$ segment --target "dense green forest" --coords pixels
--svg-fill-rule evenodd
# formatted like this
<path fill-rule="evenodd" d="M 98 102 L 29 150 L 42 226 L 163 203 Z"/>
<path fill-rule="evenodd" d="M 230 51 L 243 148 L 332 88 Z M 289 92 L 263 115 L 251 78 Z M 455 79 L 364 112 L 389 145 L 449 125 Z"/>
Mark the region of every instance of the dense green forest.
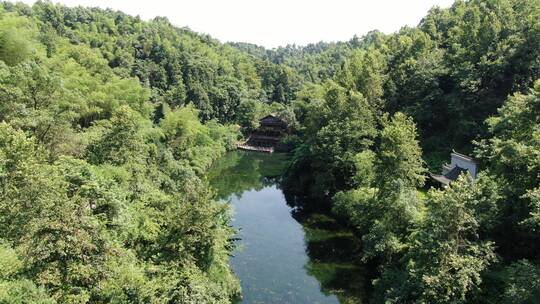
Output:
<path fill-rule="evenodd" d="M 218 201 L 207 181 L 208 168 L 267 114 L 276 113 L 296 129 L 286 140 L 295 148 L 282 185 L 301 207 L 324 205 L 362 237 L 361 259 L 373 269 L 371 303 L 535 303 L 540 296 L 540 9 L 540 0 L 459 0 L 449 9 L 432 8 L 417 27 L 406 27 L 391 35 L 374 31 L 349 41 L 267 49 L 246 43 L 225 43 L 174 25 L 161 16 L 148 22 L 113 10 L 64 6 L 40 1 L 32 6 L 3 2 L 0 9 L 0 303 L 229 303 L 241 293 L 239 282 L 230 269 L 229 257 L 234 247 L 230 209 Z M 446 189 L 424 190 L 428 170 L 437 171 L 453 149 L 475 156 L 483 168 L 477 180 L 465 175 Z"/>

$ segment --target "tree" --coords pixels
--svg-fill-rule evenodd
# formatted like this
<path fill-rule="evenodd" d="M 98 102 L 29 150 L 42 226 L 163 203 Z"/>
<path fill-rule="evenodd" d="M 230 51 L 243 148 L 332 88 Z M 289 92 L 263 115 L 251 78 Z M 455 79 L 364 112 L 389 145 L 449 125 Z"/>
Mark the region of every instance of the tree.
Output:
<path fill-rule="evenodd" d="M 531 190 L 539 185 L 538 180 L 540 173 L 540 168 L 536 151 L 540 149 L 539 142 L 540 134 L 538 130 L 540 123 L 540 79 L 528 95 L 518 94 L 509 97 L 507 101 L 499 110 L 497 115 L 486 120 L 492 136 L 488 140 L 480 143 L 478 153 L 490 163 L 492 172 L 505 178 L 512 187 L 511 191 L 522 196 L 527 190 Z M 515 171 L 524 173 L 516 176 Z"/>
<path fill-rule="evenodd" d="M 140 159 L 144 156 L 145 149 L 142 136 L 140 132 L 141 128 L 138 115 L 128 107 L 124 106 L 119 108 L 113 115 L 110 122 L 101 128 L 103 133 L 100 139 L 88 146 L 88 158 L 91 163 L 98 164 L 102 164 L 106 163 L 116 165 L 122 165 L 130 161 Z"/>
<path fill-rule="evenodd" d="M 370 106 L 380 112 L 385 106 L 382 99 L 384 91 L 383 86 L 385 79 L 384 71 L 386 62 L 384 56 L 377 49 L 373 48 L 368 50 L 361 50 L 354 52 L 350 58 L 343 64 L 342 69 L 337 77 L 339 83 L 346 88 L 360 92 L 367 100 Z"/>
<path fill-rule="evenodd" d="M 313 166 L 317 175 L 316 180 L 316 188 L 328 190 L 332 193 L 350 184 L 354 171 L 354 158 L 356 154 L 370 147 L 376 135 L 374 115 L 366 99 L 360 94 L 345 89 L 335 84 L 329 83 L 324 102 L 320 107 L 314 107 L 309 115 L 306 132 L 311 135 L 312 147 L 314 162 Z"/>
<path fill-rule="evenodd" d="M 46 292 L 43 288 L 37 287 L 31 280 L 21 279 L 19 277 L 23 271 L 23 263 L 20 258 L 14 250 L 5 244 L 0 244 L 0 302 L 3 303 L 26 304 L 36 303 L 37 304 L 52 304 L 56 303 Z"/>
<path fill-rule="evenodd" d="M 540 267 L 527 260 L 520 260 L 513 263 L 505 269 L 504 274 L 506 278 L 504 292 L 501 303 L 532 304 L 540 297 Z"/>
<path fill-rule="evenodd" d="M 0 60 L 4 61 L 8 66 L 13 66 L 29 58 L 40 50 L 40 45 L 36 43 L 38 32 L 36 26 L 29 19 L 11 14 L 2 13 L 3 15 L 0 21 Z"/>
<path fill-rule="evenodd" d="M 380 135 L 380 144 L 377 163 L 378 184 L 380 188 L 386 188 L 385 184 L 392 183 L 392 181 L 399 180 L 405 183 L 405 185 L 414 188 L 422 186 L 425 180 L 425 174 L 426 170 L 423 166 L 422 153 L 417 137 L 416 127 L 412 119 L 398 112 L 389 120 L 387 117 L 383 118 L 383 129 Z"/>
<path fill-rule="evenodd" d="M 499 114 L 487 120 L 490 135 L 488 139 L 478 142 L 477 152 L 480 157 L 484 159 L 493 175 L 500 179 L 505 191 L 505 199 L 501 207 L 502 216 L 494 232 L 494 236 L 501 240 L 501 253 L 512 258 L 528 258 L 538 255 L 540 249 L 537 245 L 540 237 L 537 230 L 537 218 L 538 206 L 537 190 L 540 186 L 539 180 L 540 174 L 540 160 L 538 152 L 540 148 L 540 118 L 540 82 L 539 80 L 527 96 L 519 93 L 509 97 L 505 104 L 499 110 Z"/>
<path fill-rule="evenodd" d="M 390 299 L 407 302 L 413 300 L 423 303 L 465 303 L 473 297 L 481 282 L 481 274 L 496 260 L 493 242 L 481 239 L 479 234 L 482 212 L 485 208 L 485 204 L 496 202 L 499 198 L 493 189 L 488 177 L 480 176 L 478 181 L 474 181 L 470 176 L 463 175 L 445 190 L 431 190 L 428 195 L 426 217 L 417 232 L 413 234 L 411 242 L 412 247 L 407 257 L 408 262 L 406 268 L 408 279 L 405 288 L 401 288 L 402 294 L 386 294 Z"/>

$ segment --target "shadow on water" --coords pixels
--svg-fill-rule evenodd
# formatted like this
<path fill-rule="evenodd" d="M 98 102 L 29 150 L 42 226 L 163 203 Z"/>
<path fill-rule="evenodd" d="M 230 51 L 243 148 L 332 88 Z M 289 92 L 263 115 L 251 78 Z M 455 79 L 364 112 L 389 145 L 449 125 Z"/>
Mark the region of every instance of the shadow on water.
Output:
<path fill-rule="evenodd" d="M 308 273 L 316 278 L 320 282 L 322 291 L 326 294 L 335 294 L 341 303 L 362 303 L 362 299 L 364 299 L 366 282 L 364 280 L 365 274 L 365 270 L 359 260 L 361 245 L 360 240 L 350 231 L 338 223 L 332 218 L 324 214 L 313 213 L 308 215 L 302 223 L 305 232 L 306 246 L 306 252 L 309 257 L 309 262 L 306 266 Z"/>
<path fill-rule="evenodd" d="M 237 253 L 232 264 L 242 283 L 246 302 L 253 303 L 363 303 L 369 282 L 364 279 L 366 271 L 359 261 L 361 241 L 348 229 L 339 223 L 324 210 L 308 210 L 301 200 L 281 193 L 281 177 L 288 165 L 288 156 L 284 154 L 266 154 L 250 152 L 236 151 L 228 154 L 215 164 L 209 174 L 209 181 L 214 188 L 219 199 L 230 201 L 235 207 L 236 227 L 241 229 L 239 247 L 243 248 L 245 242 L 246 252 Z M 278 202 L 283 213 L 278 213 L 273 209 L 268 209 L 268 195 L 274 195 L 279 192 Z M 315 291 L 311 293 L 304 290 L 311 288 L 305 276 L 316 279 Z M 284 281 L 298 281 L 297 287 L 278 283 Z M 285 239 L 276 239 L 276 234 L 284 235 Z M 268 269 L 273 273 L 258 276 Z M 278 255 L 281 259 L 272 259 L 272 255 Z M 272 231 L 265 231 L 267 223 Z M 263 255 L 256 251 L 268 250 Z M 294 242 L 295 238 L 299 238 L 300 242 Z M 291 269 L 298 273 L 292 274 Z M 273 276 L 275 281 L 268 279 Z M 321 295 L 314 295 L 316 291 Z M 299 262 L 299 268 L 295 268 Z"/>

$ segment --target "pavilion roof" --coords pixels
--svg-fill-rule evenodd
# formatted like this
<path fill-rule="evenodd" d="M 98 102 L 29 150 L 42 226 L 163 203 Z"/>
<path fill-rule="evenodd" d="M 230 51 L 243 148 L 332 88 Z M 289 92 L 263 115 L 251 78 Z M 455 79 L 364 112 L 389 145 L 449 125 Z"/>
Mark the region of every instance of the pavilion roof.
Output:
<path fill-rule="evenodd" d="M 441 183 L 442 184 L 447 185 L 456 180 L 462 172 L 463 173 L 468 172 L 468 170 L 457 166 L 445 174 L 444 175 L 432 174 L 430 172 L 430 176 L 435 180 Z"/>

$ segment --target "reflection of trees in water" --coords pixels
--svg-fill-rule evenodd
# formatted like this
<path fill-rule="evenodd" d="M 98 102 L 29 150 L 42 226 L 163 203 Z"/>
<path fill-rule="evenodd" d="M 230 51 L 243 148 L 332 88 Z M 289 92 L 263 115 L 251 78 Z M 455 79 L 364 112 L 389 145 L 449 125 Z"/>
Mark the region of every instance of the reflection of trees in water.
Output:
<path fill-rule="evenodd" d="M 330 214 L 329 205 L 322 202 L 315 202 L 298 192 L 294 193 L 286 189 L 295 188 L 285 184 L 282 177 L 287 167 L 287 155 L 273 154 L 274 155 L 253 152 L 235 151 L 226 155 L 215 164 L 208 175 L 210 184 L 215 188 L 219 199 L 226 199 L 232 195 L 241 196 L 244 192 L 252 190 L 260 190 L 266 187 L 275 186 L 283 191 L 288 205 L 293 208 L 291 212 L 294 219 L 301 224 L 305 232 L 306 248 L 309 261 L 305 266 L 308 274 L 316 278 L 320 283 L 322 292 L 327 295 L 333 294 L 337 296 L 341 303 L 361 303 L 366 287 L 370 285 L 365 280 L 365 271 L 359 262 L 361 242 L 350 230 L 341 225 L 334 219 L 323 214 Z"/>
<path fill-rule="evenodd" d="M 209 182 L 217 192 L 217 198 L 221 199 L 225 199 L 233 195 L 240 196 L 243 192 L 253 190 L 260 190 L 266 187 L 276 185 L 278 188 L 281 181 L 281 177 L 286 168 L 288 156 L 283 154 L 269 154 L 253 152 L 235 151 L 226 155 L 217 162 L 210 170 L 208 177 Z"/>
<path fill-rule="evenodd" d="M 311 213 L 305 209 L 295 209 L 294 218 L 301 223 L 305 232 L 306 250 L 309 260 L 305 267 L 309 274 L 315 277 L 320 283 L 322 292 L 327 295 L 332 294 L 336 295 L 341 303 L 360 303 L 367 291 L 370 285 L 369 281 L 366 281 L 366 271 L 360 260 L 361 242 L 350 230 L 340 224 L 334 219 L 328 216 L 318 213 Z"/>
<path fill-rule="evenodd" d="M 331 214 L 330 205 L 321 200 L 317 201 L 297 191 L 290 191 L 293 187 L 286 185 L 281 185 L 288 205 L 293 208 L 292 215 L 295 220 L 301 223 L 305 232 L 306 250 L 309 260 L 305 267 L 309 274 L 315 277 L 320 283 L 322 292 L 327 295 L 335 294 L 341 303 L 362 303 L 362 299 L 368 299 L 365 295 L 370 292 L 370 284 L 368 272 L 360 260 L 361 248 L 361 241 L 347 228 L 326 214 Z"/>
<path fill-rule="evenodd" d="M 305 222 L 308 217 L 312 214 L 316 213 L 325 214 L 330 214 L 331 212 L 330 205 L 321 200 L 310 198 L 306 195 L 297 191 L 291 191 L 289 186 L 284 183 L 287 181 L 281 180 L 280 189 L 282 189 L 284 195 L 286 200 L 287 205 L 293 208 L 291 213 L 294 219 L 301 223 Z"/>
<path fill-rule="evenodd" d="M 279 185 L 281 178 L 279 177 L 263 177 L 261 181 L 262 186 L 265 187 L 274 186 L 274 185 L 278 187 L 279 190 Z"/>

